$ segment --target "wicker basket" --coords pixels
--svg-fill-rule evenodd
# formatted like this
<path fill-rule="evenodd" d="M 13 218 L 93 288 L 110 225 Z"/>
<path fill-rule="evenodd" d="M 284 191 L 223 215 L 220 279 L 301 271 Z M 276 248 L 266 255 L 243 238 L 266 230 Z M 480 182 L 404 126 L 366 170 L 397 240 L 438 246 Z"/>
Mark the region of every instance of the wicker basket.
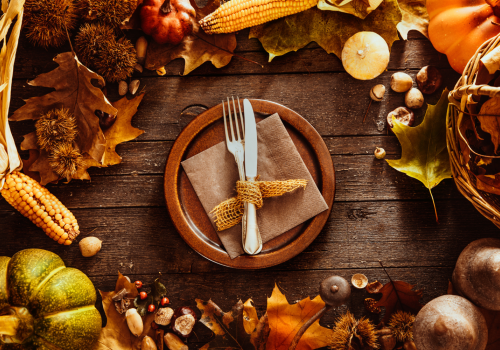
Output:
<path fill-rule="evenodd" d="M 449 106 L 447 116 L 447 145 L 450 157 L 452 175 L 459 190 L 476 208 L 480 213 L 491 221 L 500 229 L 500 196 L 492 194 L 479 190 L 476 185 L 476 179 L 474 175 L 470 173 L 466 166 L 467 160 L 465 160 L 461 152 L 460 135 L 458 131 L 458 124 L 461 117 L 470 118 L 467 103 L 474 96 L 500 96 L 500 88 L 487 85 L 475 85 L 480 59 L 485 55 L 500 45 L 500 34 L 483 43 L 469 62 L 454 89 L 449 94 Z M 464 111 L 467 113 L 460 113 Z"/>

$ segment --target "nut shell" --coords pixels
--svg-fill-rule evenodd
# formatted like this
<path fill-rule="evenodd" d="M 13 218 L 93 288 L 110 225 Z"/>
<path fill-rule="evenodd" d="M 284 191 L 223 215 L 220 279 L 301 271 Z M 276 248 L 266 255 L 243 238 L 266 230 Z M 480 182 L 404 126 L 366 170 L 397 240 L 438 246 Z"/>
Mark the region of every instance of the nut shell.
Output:
<path fill-rule="evenodd" d="M 155 315 L 155 323 L 159 325 L 165 326 L 169 325 L 173 316 L 174 312 L 174 310 L 170 308 L 166 307 L 167 308 L 160 308 Z"/>
<path fill-rule="evenodd" d="M 500 269 L 500 239 L 492 238 L 483 238 L 475 241 L 471 243 L 463 250 L 458 259 L 452 277 L 452 281 L 457 292 L 470 300 L 475 304 L 481 307 L 491 310 L 500 311 L 500 275 L 498 272 Z"/>
<path fill-rule="evenodd" d="M 421 108 L 423 106 L 424 100 L 423 94 L 417 89 L 415 88 L 411 88 L 405 95 L 405 103 L 408 108 L 415 109 Z"/>
<path fill-rule="evenodd" d="M 414 113 L 410 110 L 405 107 L 398 107 L 393 111 L 388 114 L 387 119 L 388 124 L 392 129 L 393 127 L 393 117 L 394 117 L 400 122 L 405 125 L 409 126 L 413 126 L 415 119 Z"/>
<path fill-rule="evenodd" d="M 442 75 L 436 67 L 432 66 L 425 66 L 418 72 L 416 76 L 416 80 L 418 87 L 423 94 L 432 94 L 441 86 L 442 82 Z"/>
<path fill-rule="evenodd" d="M 325 303 L 330 306 L 337 307 L 344 304 L 349 300 L 351 292 L 351 288 L 348 282 L 343 278 L 339 276 L 331 276 L 321 282 L 319 294 Z"/>
<path fill-rule="evenodd" d="M 485 350 L 488 339 L 488 330 L 486 322 L 479 309 L 466 299 L 462 297 L 453 295 L 444 295 L 433 300 L 424 306 L 417 315 L 414 323 L 413 332 L 415 345 L 418 350 L 453 350 L 457 349 L 466 350 Z"/>
<path fill-rule="evenodd" d="M 172 329 L 176 334 L 182 338 L 188 338 L 191 334 L 197 319 L 196 313 L 191 308 L 187 307 L 180 307 L 175 310 L 171 320 L 171 325 Z"/>
<path fill-rule="evenodd" d="M 392 90 L 400 93 L 405 92 L 411 89 L 413 85 L 413 81 L 411 77 L 407 74 L 402 72 L 396 72 L 391 76 L 391 80 L 390 85 Z"/>
<path fill-rule="evenodd" d="M 373 86 L 372 89 L 370 91 L 370 96 L 372 100 L 379 102 L 383 99 L 386 90 L 384 85 L 380 84 Z"/>

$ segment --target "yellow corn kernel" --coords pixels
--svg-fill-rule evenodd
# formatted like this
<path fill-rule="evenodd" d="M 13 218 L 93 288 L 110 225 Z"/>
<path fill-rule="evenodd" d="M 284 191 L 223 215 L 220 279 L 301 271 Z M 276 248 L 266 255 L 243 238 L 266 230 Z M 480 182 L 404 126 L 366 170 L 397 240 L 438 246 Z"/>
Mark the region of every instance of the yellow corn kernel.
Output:
<path fill-rule="evenodd" d="M 53 195 L 46 189 L 37 182 L 26 175 L 18 172 L 14 172 L 5 176 L 5 184 L 0 193 L 7 201 L 11 205 L 22 214 L 27 217 L 37 226 L 44 230 L 47 236 L 61 244 L 70 245 L 79 234 L 79 227 L 73 214 Z"/>

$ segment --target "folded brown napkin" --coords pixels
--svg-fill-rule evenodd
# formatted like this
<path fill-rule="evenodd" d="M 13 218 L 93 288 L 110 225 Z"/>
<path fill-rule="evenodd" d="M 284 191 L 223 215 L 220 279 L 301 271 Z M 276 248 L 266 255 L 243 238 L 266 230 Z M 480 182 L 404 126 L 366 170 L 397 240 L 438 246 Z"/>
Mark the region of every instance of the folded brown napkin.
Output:
<path fill-rule="evenodd" d="M 272 239 L 328 209 L 328 207 L 278 115 L 274 114 L 257 123 L 258 151 L 258 160 L 257 171 L 259 175 L 259 180 L 264 181 L 298 179 L 307 179 L 308 183 L 305 190 L 299 189 L 279 197 L 265 198 L 263 207 L 257 211 L 258 223 L 263 243 Z M 214 222 L 210 211 L 221 202 L 236 195 L 236 182 L 239 178 L 237 166 L 233 155 L 227 149 L 224 141 L 182 162 L 183 167 L 190 181 L 214 227 Z M 240 224 L 223 231 L 217 231 L 220 239 L 229 255 L 232 259 L 244 253 L 242 246 L 242 229 Z"/>

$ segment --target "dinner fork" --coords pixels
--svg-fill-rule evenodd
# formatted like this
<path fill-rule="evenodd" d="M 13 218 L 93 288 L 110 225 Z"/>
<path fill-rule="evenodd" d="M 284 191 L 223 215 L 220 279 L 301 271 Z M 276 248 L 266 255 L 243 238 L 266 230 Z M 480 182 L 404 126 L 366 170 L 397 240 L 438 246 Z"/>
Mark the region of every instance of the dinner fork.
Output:
<path fill-rule="evenodd" d="M 229 123 L 231 138 L 229 138 L 228 125 L 224 101 L 222 101 L 223 110 L 226 145 L 229 152 L 234 155 L 238 168 L 240 181 L 245 181 L 246 179 L 244 167 L 244 119 L 239 99 L 237 96 L 241 122 L 242 136 L 240 135 L 240 131 L 237 112 L 234 97 L 232 97 L 234 118 L 237 138 L 235 138 L 233 123 L 233 118 L 231 114 L 231 107 L 229 99 L 227 97 L 227 102 L 229 118 Z M 246 215 L 243 215 L 242 220 L 242 238 L 246 232 Z M 245 213 L 246 211 L 246 202 L 245 205 Z"/>

